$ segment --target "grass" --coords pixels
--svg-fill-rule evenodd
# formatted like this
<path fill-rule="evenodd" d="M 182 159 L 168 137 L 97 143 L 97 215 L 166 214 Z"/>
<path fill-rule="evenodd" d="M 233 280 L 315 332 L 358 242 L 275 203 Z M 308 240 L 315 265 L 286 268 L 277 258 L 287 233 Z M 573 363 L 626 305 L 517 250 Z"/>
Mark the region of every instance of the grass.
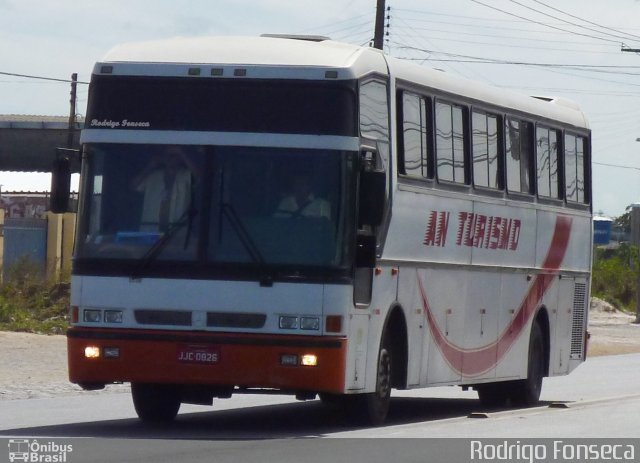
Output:
<path fill-rule="evenodd" d="M 48 279 L 43 276 L 43 272 L 38 266 L 28 259 L 21 259 L 10 268 L 4 276 L 4 281 L 0 288 L 0 330 L 26 332 L 44 334 L 64 334 L 69 324 L 69 283 L 68 278 Z"/>

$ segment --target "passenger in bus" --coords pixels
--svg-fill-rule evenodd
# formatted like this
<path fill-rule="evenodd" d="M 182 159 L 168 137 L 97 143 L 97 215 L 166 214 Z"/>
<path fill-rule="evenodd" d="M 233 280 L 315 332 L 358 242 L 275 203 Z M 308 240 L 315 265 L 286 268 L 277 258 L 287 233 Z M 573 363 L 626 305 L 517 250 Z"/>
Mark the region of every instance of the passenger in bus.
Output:
<path fill-rule="evenodd" d="M 312 182 L 309 174 L 297 174 L 293 176 L 291 193 L 283 198 L 280 202 L 274 216 L 279 217 L 300 217 L 298 216 L 321 218 L 331 219 L 331 210 L 330 203 L 326 200 L 315 196 L 312 187 Z"/>
<path fill-rule="evenodd" d="M 155 231 L 166 232 L 174 224 L 180 221 L 190 207 L 193 187 L 193 169 L 189 168 L 189 158 L 179 146 L 168 146 L 164 152 L 153 157 L 149 163 L 133 181 L 133 188 L 143 194 L 143 201 L 140 225 L 140 231 Z"/>

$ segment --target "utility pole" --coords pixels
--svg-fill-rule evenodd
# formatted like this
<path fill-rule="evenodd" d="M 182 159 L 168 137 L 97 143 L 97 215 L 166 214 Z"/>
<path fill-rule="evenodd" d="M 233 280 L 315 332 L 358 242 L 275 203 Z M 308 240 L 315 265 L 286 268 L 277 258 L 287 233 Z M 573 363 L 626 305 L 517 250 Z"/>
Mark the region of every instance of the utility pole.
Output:
<path fill-rule="evenodd" d="M 383 50 L 384 42 L 385 15 L 385 0 L 377 0 L 375 25 L 374 34 L 373 47 L 377 49 Z"/>
<path fill-rule="evenodd" d="M 69 149 L 73 149 L 73 141 L 75 128 L 76 118 L 76 105 L 77 85 L 77 81 L 78 77 L 77 73 L 73 73 L 71 77 L 70 107 L 70 110 L 68 126 L 67 147 Z"/>

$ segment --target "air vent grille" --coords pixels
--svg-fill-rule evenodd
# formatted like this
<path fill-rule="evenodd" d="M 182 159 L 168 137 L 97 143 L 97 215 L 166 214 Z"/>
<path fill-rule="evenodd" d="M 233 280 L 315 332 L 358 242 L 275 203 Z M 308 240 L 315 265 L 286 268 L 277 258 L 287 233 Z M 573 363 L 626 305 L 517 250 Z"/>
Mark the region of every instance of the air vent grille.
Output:
<path fill-rule="evenodd" d="M 167 310 L 169 311 L 150 309 L 139 309 L 134 311 L 136 322 L 145 325 L 164 325 L 187 326 L 192 326 L 192 313 L 189 311 L 175 311 Z"/>
<path fill-rule="evenodd" d="M 586 292 L 587 286 L 583 283 L 575 283 L 572 317 L 571 342 L 571 358 L 577 359 L 581 359 L 583 356 L 585 329 L 585 325 L 586 307 L 587 303 L 586 298 Z"/>
<path fill-rule="evenodd" d="M 243 328 L 250 328 L 254 329 L 261 328 L 265 325 L 266 315 L 257 313 L 236 313 L 214 312 L 209 312 L 207 315 L 207 326 L 212 327 Z"/>

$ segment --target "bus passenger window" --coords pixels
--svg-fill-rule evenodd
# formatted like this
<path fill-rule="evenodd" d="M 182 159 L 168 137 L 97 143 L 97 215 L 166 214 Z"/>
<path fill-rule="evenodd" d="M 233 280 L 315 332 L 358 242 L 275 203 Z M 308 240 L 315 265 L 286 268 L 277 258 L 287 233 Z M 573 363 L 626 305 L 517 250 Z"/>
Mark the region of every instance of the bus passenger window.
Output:
<path fill-rule="evenodd" d="M 462 107 L 440 102 L 436 102 L 436 150 L 438 179 L 445 181 L 464 184 L 466 181 L 465 175 L 464 126 L 464 111 Z"/>
<path fill-rule="evenodd" d="M 565 164 L 565 183 L 566 197 L 567 201 L 579 203 L 587 203 L 588 199 L 585 193 L 585 146 L 586 142 L 585 138 L 566 134 L 564 140 Z"/>
<path fill-rule="evenodd" d="M 531 150 L 532 124 L 526 122 L 508 118 L 506 122 L 506 163 L 507 187 L 509 192 L 525 193 L 530 194 L 531 190 L 532 155 Z"/>
<path fill-rule="evenodd" d="M 415 94 L 403 92 L 402 99 L 402 126 L 401 130 L 402 144 L 401 162 L 399 169 L 401 174 L 416 178 L 429 178 L 427 165 L 428 147 L 427 136 L 428 118 L 425 100 Z"/>
<path fill-rule="evenodd" d="M 544 127 L 538 127 L 536 131 L 537 175 L 537 182 L 538 196 L 556 199 L 561 198 L 561 193 L 559 188 L 558 169 L 558 134 L 556 130 L 551 129 Z"/>
<path fill-rule="evenodd" d="M 473 111 L 472 119 L 473 129 L 472 151 L 474 184 L 481 187 L 497 189 L 501 188 L 498 172 L 499 167 L 498 162 L 498 116 Z"/>

